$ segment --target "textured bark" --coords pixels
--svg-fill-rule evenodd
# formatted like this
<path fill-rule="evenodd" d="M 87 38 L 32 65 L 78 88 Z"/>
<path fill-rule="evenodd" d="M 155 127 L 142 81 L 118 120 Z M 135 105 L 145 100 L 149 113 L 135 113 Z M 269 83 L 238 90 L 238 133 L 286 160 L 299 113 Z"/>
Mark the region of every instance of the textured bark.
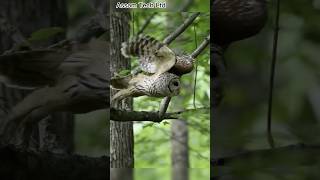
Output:
<path fill-rule="evenodd" d="M 133 171 L 132 169 L 134 164 L 133 149 L 133 126 L 132 122 L 118 123 L 120 122 L 110 121 L 110 154 L 111 176 L 111 180 L 129 180 L 133 179 Z M 121 47 L 121 43 L 128 40 L 129 34 L 129 13 L 112 12 L 110 21 L 111 43 L 111 49 L 110 49 L 112 60 L 110 63 L 110 67 L 111 77 L 113 73 L 122 69 L 130 69 L 130 61 L 122 56 L 120 51 Z M 111 105 L 115 108 L 120 109 L 132 110 L 132 99 L 127 99 L 119 104 Z M 115 92 L 116 91 L 111 91 L 111 97 Z"/>
<path fill-rule="evenodd" d="M 172 147 L 171 145 L 172 152 L 171 156 L 172 170 L 171 179 L 176 180 L 188 180 L 189 178 L 189 168 L 188 170 L 189 164 L 189 159 L 188 138 L 188 127 L 186 121 L 182 120 L 174 120 L 172 123 L 171 127 L 171 131 L 172 135 L 171 134 L 171 139 Z"/>
<path fill-rule="evenodd" d="M 164 114 L 161 118 L 159 115 L 159 112 L 141 111 L 129 111 L 116 109 L 112 108 L 110 111 L 111 117 L 114 121 L 124 122 L 129 121 L 145 121 L 160 122 L 165 119 L 177 119 L 177 117 L 183 112 L 176 112 L 168 113 Z"/>
<path fill-rule="evenodd" d="M 33 32 L 42 28 L 55 26 L 66 27 L 67 20 L 66 7 L 65 1 L 61 0 L 42 1 L 38 0 L 30 0 L 26 1 L 14 0 L 2 0 L 0 3 L 0 15 L 5 18 L 19 29 L 24 36 L 28 37 Z M 29 146 L 38 149 L 61 152 L 69 152 L 73 151 L 73 115 L 66 113 L 54 113 L 45 120 L 40 123 L 40 124 L 33 127 L 33 131 L 34 131 L 32 140 L 29 138 L 19 137 L 17 138 L 24 141 L 23 143 L 29 142 Z M 0 84 L 0 93 L 4 100 L 1 103 L 2 107 L 4 106 L 9 109 L 12 107 L 31 91 L 8 88 L 3 84 Z M 11 37 L 1 33 L 0 38 L 0 51 L 2 52 L 11 48 L 13 44 Z M 4 112 L 0 112 L 2 118 L 6 115 Z M 60 39 L 65 37 L 62 36 Z"/>

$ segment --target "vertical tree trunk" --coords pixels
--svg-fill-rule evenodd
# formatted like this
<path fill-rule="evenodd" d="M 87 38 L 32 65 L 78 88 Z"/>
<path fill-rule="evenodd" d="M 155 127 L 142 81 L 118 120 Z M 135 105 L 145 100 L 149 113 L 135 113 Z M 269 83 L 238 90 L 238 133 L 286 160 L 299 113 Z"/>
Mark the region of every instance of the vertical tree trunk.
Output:
<path fill-rule="evenodd" d="M 189 165 L 189 159 L 188 138 L 188 129 L 187 124 L 185 120 L 174 120 L 172 121 L 171 130 L 171 142 L 172 146 L 171 147 L 172 151 L 171 156 L 172 171 L 171 178 L 173 180 L 188 180 L 189 178 L 189 173 L 188 169 Z"/>
<path fill-rule="evenodd" d="M 171 173 L 171 179 L 174 180 L 188 180 L 189 178 L 189 162 L 188 135 L 188 128 L 187 124 L 185 120 L 177 119 L 178 120 L 173 120 L 171 124 L 171 162 L 172 166 Z M 171 18 L 167 17 L 169 23 L 167 25 L 171 27 L 172 28 L 176 26 L 170 19 Z M 182 107 L 177 107 L 176 110 L 181 110 Z M 177 99 L 181 101 L 183 100 L 179 99 Z"/>
<path fill-rule="evenodd" d="M 54 26 L 66 27 L 67 21 L 66 5 L 64 0 L 52 0 L 48 1 L 32 0 L 27 0 L 23 1 L 19 0 L 0 0 L 0 16 L 4 17 L 21 31 L 24 36 L 28 37 L 33 32 L 42 28 Z M 30 139 L 24 139 L 24 141 L 29 141 L 29 146 L 38 149 L 60 152 L 69 152 L 73 151 L 73 115 L 66 113 L 55 113 L 34 127 L 34 132 L 32 140 Z M 0 105 L 10 108 L 16 104 L 31 91 L 14 89 L 6 87 L 5 84 L 0 84 L 0 96 L 3 97 L 3 101 Z M 12 47 L 13 43 L 11 37 L 1 33 L 0 36 L 0 52 L 2 53 Z M 5 114 L 0 114 L 1 118 L 5 116 Z"/>
<path fill-rule="evenodd" d="M 110 154 L 111 176 L 111 180 L 129 180 L 133 179 L 133 169 L 134 164 L 133 149 L 133 123 L 131 122 L 122 123 L 111 121 L 110 124 Z M 128 12 L 112 12 L 110 21 L 111 33 L 111 61 L 110 68 L 111 76 L 116 72 L 122 69 L 130 69 L 130 61 L 122 56 L 120 51 L 121 47 L 121 43 L 128 40 L 129 34 L 129 22 L 130 16 Z M 112 105 L 113 107 L 121 109 L 132 110 L 132 99 L 128 99 L 119 104 Z M 115 93 L 111 92 L 111 96 Z"/>

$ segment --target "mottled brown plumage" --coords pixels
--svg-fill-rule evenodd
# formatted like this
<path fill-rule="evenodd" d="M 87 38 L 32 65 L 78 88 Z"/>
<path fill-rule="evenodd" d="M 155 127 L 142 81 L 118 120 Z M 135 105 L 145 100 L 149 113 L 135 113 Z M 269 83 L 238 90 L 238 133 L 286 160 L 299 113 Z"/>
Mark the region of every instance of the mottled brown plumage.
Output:
<path fill-rule="evenodd" d="M 265 0 L 214 0 L 212 4 L 211 17 L 211 22 L 213 34 L 213 43 L 217 44 L 221 46 L 225 46 L 231 43 L 231 42 L 241 40 L 247 38 L 256 34 L 263 28 L 267 19 L 267 9 Z"/>
<path fill-rule="evenodd" d="M 138 57 L 139 65 L 144 73 L 137 74 L 133 75 L 133 74 L 123 77 L 115 77 L 111 79 L 111 84 L 114 89 L 122 89 L 114 95 L 111 102 L 116 102 L 128 97 L 136 97 L 145 95 L 155 97 L 175 96 L 179 93 L 180 85 L 179 77 L 184 74 L 189 73 L 193 68 L 194 59 L 190 56 L 187 55 L 177 56 L 168 46 L 152 37 L 147 35 L 140 35 L 127 42 L 122 43 L 121 53 L 126 57 Z"/>

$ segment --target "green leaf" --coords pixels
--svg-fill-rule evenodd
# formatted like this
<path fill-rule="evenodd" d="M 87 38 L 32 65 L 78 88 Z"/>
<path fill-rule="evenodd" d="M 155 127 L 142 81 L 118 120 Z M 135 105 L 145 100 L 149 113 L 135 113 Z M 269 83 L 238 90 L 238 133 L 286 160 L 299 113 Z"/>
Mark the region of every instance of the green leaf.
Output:
<path fill-rule="evenodd" d="M 48 28 L 44 28 L 37 31 L 33 32 L 28 40 L 31 41 L 35 42 L 36 41 L 46 41 L 55 36 L 58 34 L 63 33 L 65 30 L 63 28 L 59 27 L 50 27 Z"/>
<path fill-rule="evenodd" d="M 164 125 L 168 125 L 171 124 L 167 121 L 163 121 L 162 124 Z"/>
<path fill-rule="evenodd" d="M 130 70 L 126 69 L 122 70 L 117 74 L 120 76 L 125 76 L 130 74 L 132 72 Z"/>
<path fill-rule="evenodd" d="M 148 123 L 144 125 L 143 124 L 143 129 L 148 127 L 152 127 L 154 123 Z"/>

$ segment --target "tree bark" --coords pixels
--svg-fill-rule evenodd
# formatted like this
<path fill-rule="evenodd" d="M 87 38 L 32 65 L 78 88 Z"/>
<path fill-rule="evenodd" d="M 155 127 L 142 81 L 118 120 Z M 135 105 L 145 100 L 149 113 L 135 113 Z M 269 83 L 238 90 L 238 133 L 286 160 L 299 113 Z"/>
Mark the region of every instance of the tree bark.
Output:
<path fill-rule="evenodd" d="M 189 159 L 188 138 L 188 129 L 187 124 L 185 120 L 173 120 L 171 127 L 171 142 L 172 146 L 171 147 L 172 151 L 171 156 L 172 171 L 171 178 L 173 180 L 188 180 L 189 178 L 189 173 L 188 169 L 189 165 Z"/>
<path fill-rule="evenodd" d="M 0 16 L 5 17 L 8 21 L 19 29 L 26 38 L 33 32 L 42 28 L 55 26 L 66 27 L 67 21 L 66 5 L 64 0 L 51 0 L 50 2 L 46 1 L 30 0 L 25 1 L 15 0 L 2 0 L 0 3 Z M 28 140 L 29 147 L 50 151 L 59 152 L 73 152 L 73 116 L 69 113 L 54 113 L 33 128 L 33 134 L 31 139 L 26 139 L 22 136 L 17 138 L 24 140 L 24 145 Z M 0 84 L 0 94 L 3 98 L 2 106 L 8 107 L 9 109 L 15 105 L 29 93 L 32 91 L 28 90 L 20 90 L 6 87 L 5 84 Z M 2 33 L 0 36 L 0 53 L 11 48 L 13 44 L 11 37 Z M 2 117 L 6 116 L 5 112 L 0 112 Z M 62 35 L 59 39 L 64 38 Z"/>
<path fill-rule="evenodd" d="M 129 180 L 133 179 L 134 156 L 133 155 L 133 122 L 126 122 L 118 123 L 120 122 L 110 121 L 110 154 L 111 176 L 111 180 Z M 129 36 L 129 22 L 130 16 L 128 12 L 112 12 L 110 21 L 111 42 L 111 55 L 112 59 L 110 63 L 110 68 L 111 76 L 116 72 L 122 69 L 130 69 L 130 61 L 122 56 L 120 51 L 121 47 L 121 43 L 128 40 Z M 122 103 L 111 105 L 115 108 L 120 109 L 132 110 L 132 99 L 125 99 L 127 100 L 120 102 Z M 111 97 L 116 91 L 111 91 Z"/>

